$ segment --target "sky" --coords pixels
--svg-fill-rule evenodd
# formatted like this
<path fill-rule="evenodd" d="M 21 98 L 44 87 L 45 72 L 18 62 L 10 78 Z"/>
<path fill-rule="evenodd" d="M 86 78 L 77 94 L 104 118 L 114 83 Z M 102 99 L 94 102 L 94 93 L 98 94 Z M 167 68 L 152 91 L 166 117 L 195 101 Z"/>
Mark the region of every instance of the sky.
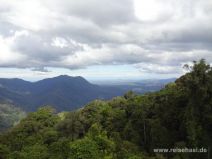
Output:
<path fill-rule="evenodd" d="M 0 78 L 21 78 L 33 81 L 45 78 L 66 74 L 72 76 L 82 76 L 89 80 L 122 79 L 142 79 L 178 77 L 186 72 L 182 68 L 183 65 L 192 61 L 204 58 L 208 63 L 212 63 L 212 0 L 105 0 L 21 0 L 0 0 Z"/>

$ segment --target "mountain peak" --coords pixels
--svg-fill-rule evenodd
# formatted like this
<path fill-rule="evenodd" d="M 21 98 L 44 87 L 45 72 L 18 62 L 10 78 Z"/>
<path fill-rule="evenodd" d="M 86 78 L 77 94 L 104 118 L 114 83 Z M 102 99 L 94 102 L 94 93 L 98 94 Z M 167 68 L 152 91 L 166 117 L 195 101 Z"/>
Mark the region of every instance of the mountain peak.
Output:
<path fill-rule="evenodd" d="M 64 75 L 60 75 L 52 78 L 64 78 L 65 79 L 69 78 L 74 79 L 72 78 L 81 79 L 85 79 L 83 77 L 79 76 L 74 76 Z"/>
<path fill-rule="evenodd" d="M 72 80 L 83 81 L 89 83 L 86 79 L 80 76 L 71 76 L 65 75 L 61 75 L 59 76 L 53 77 L 52 79 L 66 80 Z"/>
<path fill-rule="evenodd" d="M 42 83 L 43 86 L 48 85 L 55 84 L 53 85 L 57 84 L 57 85 L 62 83 L 62 84 L 66 83 L 66 84 L 68 83 L 70 85 L 93 85 L 87 81 L 87 80 L 80 76 L 73 76 L 63 75 L 59 75 L 61 76 L 51 77 L 53 78 L 48 78 L 35 82 L 36 85 L 40 85 Z"/>
<path fill-rule="evenodd" d="M 60 75 L 56 77 L 63 78 L 69 78 L 73 76 L 65 75 Z"/>

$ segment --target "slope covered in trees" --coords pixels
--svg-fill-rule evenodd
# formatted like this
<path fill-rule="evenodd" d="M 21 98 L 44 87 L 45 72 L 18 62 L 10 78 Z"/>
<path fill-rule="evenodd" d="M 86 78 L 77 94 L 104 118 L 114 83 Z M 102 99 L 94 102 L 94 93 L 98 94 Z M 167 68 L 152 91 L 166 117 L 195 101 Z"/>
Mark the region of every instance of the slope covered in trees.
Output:
<path fill-rule="evenodd" d="M 87 103 L 95 99 L 109 99 L 116 96 L 125 94 L 123 90 L 119 88 L 108 86 L 101 86 L 92 84 L 83 78 L 79 76 L 77 77 L 73 77 L 65 75 L 60 76 L 46 79 L 35 82 L 30 82 L 19 79 L 0 79 L 0 101 L 4 101 L 9 102 L 16 106 L 21 108 L 25 111 L 31 112 L 37 110 L 38 107 L 45 105 L 51 105 L 59 111 L 64 111 L 64 110 L 68 111 L 80 108 Z"/>
<path fill-rule="evenodd" d="M 52 108 L 48 107 L 40 108 L 37 112 L 31 113 L 17 125 L 7 132 L 1 135 L 0 140 L 0 159 L 97 159 L 190 159 L 205 159 L 211 156 L 209 153 L 155 153 L 153 149 L 164 148 L 205 148 L 207 149 L 212 147 L 212 68 L 206 64 L 204 60 L 195 62 L 193 67 L 186 66 L 191 71 L 173 82 L 169 84 L 159 92 L 142 95 L 136 95 L 130 91 L 122 97 L 117 97 L 109 101 L 96 100 L 87 105 L 83 108 L 72 112 L 57 114 Z"/>
<path fill-rule="evenodd" d="M 26 116 L 26 113 L 20 109 L 13 106 L 13 105 L 6 103 L 0 103 L 0 132 L 4 131 L 13 126 L 17 124 L 20 120 Z"/>
<path fill-rule="evenodd" d="M 126 81 L 122 83 L 114 83 L 108 82 L 107 85 L 100 83 L 100 85 L 92 84 L 82 77 L 73 77 L 65 75 L 60 76 L 51 78 L 44 79 L 36 82 L 31 82 L 25 81 L 21 79 L 12 79 L 0 78 L 0 101 L 10 103 L 15 106 L 19 107 L 25 111 L 30 112 L 36 111 L 40 106 L 46 105 L 50 105 L 59 111 L 67 111 L 74 110 L 80 108 L 84 105 L 93 100 L 98 99 L 103 99 L 105 100 L 110 99 L 113 97 L 119 96 L 130 90 L 140 93 L 150 92 L 159 90 L 164 87 L 165 84 L 169 83 L 170 80 L 174 82 L 174 79 L 157 80 L 153 80 L 149 81 L 145 80 L 137 82 L 138 81 Z"/>

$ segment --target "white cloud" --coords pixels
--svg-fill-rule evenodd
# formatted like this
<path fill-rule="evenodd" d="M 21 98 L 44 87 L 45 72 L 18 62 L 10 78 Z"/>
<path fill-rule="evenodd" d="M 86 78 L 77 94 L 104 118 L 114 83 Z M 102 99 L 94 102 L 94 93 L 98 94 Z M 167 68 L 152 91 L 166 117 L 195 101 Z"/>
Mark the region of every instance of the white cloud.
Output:
<path fill-rule="evenodd" d="M 142 72 L 147 73 L 152 72 L 150 73 L 163 74 L 170 74 L 174 73 L 178 74 L 182 74 L 182 72 L 183 70 L 178 67 L 174 66 L 165 65 L 151 64 L 146 63 L 142 63 L 140 64 L 136 64 L 136 67 Z"/>
<path fill-rule="evenodd" d="M 0 66 L 4 66 L 7 67 L 9 66 L 14 67 L 18 67 L 18 63 L 21 62 L 26 58 L 25 55 L 22 54 L 16 51 L 13 51 L 11 48 L 11 46 L 14 42 L 16 38 L 27 34 L 25 31 L 18 31 L 14 33 L 14 36 L 6 38 L 5 38 L 0 35 Z"/>
<path fill-rule="evenodd" d="M 95 65 L 122 65 L 129 64 L 135 66 L 139 66 L 138 68 L 147 72 L 166 73 L 176 72 L 181 67 L 182 63 L 202 58 L 206 58 L 210 62 L 212 62 L 212 25 L 210 24 L 212 20 L 212 2 L 207 0 L 151 0 L 147 1 L 143 0 L 89 0 L 85 1 L 81 0 L 76 1 L 72 0 L 23 0 L 21 3 L 17 0 L 0 0 L 0 67 L 33 68 L 37 70 L 45 71 L 45 67 L 57 67 L 73 69 L 77 69 Z"/>

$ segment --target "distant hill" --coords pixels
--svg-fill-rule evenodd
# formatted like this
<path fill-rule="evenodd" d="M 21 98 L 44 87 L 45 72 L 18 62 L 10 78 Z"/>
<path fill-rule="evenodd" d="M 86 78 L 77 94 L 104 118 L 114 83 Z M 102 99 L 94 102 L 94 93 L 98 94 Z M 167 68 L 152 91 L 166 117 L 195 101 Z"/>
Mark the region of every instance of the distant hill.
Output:
<path fill-rule="evenodd" d="M 48 105 L 54 106 L 58 111 L 68 110 L 72 110 L 78 108 L 83 105 L 95 99 L 109 99 L 115 96 L 121 95 L 125 92 L 122 89 L 109 86 L 101 86 L 89 83 L 88 81 L 81 77 L 73 77 L 62 75 L 57 77 L 45 79 L 37 82 L 31 82 L 25 81 L 21 79 L 8 79 L 0 78 L 0 101 L 4 101 L 18 106 L 27 111 L 35 111 L 39 106 Z"/>
<path fill-rule="evenodd" d="M 141 94 L 145 93 L 158 91 L 165 87 L 166 84 L 173 82 L 177 79 L 175 78 L 170 78 L 166 79 L 157 79 L 139 80 L 135 80 L 131 81 L 127 80 L 113 81 L 102 81 L 98 82 L 98 84 L 106 86 L 110 86 L 108 85 L 124 90 L 126 92 L 130 90 L 132 90 L 134 92 Z"/>
<path fill-rule="evenodd" d="M 174 80 L 175 79 L 144 81 L 140 81 L 116 84 L 109 83 L 106 85 L 99 85 L 93 84 L 89 82 L 82 77 L 79 76 L 75 77 L 64 75 L 52 78 L 49 78 L 35 82 L 23 81 L 25 80 L 14 78 L 16 79 L 10 79 L 0 78 L 0 101 L 10 103 L 19 107 L 26 111 L 35 111 L 38 107 L 46 105 L 50 105 L 54 107 L 59 111 L 71 110 L 76 109 L 95 99 L 109 99 L 116 96 L 122 95 L 128 91 L 132 90 L 138 93 L 142 93 L 155 91 L 159 90 L 164 87 L 164 85 Z"/>

